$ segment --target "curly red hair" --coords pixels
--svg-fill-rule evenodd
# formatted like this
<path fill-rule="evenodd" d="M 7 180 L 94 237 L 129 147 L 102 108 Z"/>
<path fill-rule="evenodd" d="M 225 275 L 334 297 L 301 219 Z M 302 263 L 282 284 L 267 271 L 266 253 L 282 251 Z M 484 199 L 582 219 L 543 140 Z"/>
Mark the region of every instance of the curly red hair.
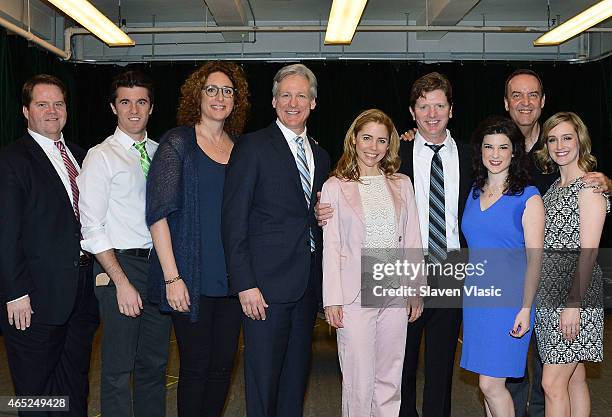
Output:
<path fill-rule="evenodd" d="M 232 82 L 233 86 L 236 90 L 234 96 L 234 106 L 232 112 L 225 121 L 224 130 L 231 136 L 238 136 L 243 132 L 250 107 L 249 98 L 249 89 L 245 74 L 242 67 L 232 62 L 224 61 L 209 61 L 201 66 L 188 77 L 181 88 L 181 94 L 177 114 L 177 120 L 179 125 L 195 126 L 201 120 L 201 94 L 206 82 L 207 77 L 212 73 L 217 72 L 223 72 Z"/>

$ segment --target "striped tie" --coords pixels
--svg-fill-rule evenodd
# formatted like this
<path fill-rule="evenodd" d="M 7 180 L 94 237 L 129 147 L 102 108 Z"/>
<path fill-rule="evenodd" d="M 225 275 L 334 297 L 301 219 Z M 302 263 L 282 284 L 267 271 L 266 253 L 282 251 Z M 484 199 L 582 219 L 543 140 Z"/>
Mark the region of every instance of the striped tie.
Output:
<path fill-rule="evenodd" d="M 58 140 L 54 142 L 56 146 L 59 150 L 65 166 L 69 176 L 69 180 L 71 188 L 72 196 L 72 201 L 74 213 L 77 220 L 80 225 L 79 202 L 79 192 L 78 187 L 76 181 L 76 177 L 78 176 L 78 172 L 72 161 L 70 159 L 67 153 L 64 143 Z"/>
<path fill-rule="evenodd" d="M 140 163 L 145 177 L 147 177 L 149 170 L 151 162 L 151 160 L 147 152 L 145 147 L 146 145 L 146 140 L 142 140 L 144 141 L 134 143 L 134 147 L 139 151 L 140 155 Z"/>
<path fill-rule="evenodd" d="M 312 191 L 310 181 L 310 173 L 307 162 L 304 145 L 304 139 L 300 136 L 298 136 L 294 139 L 298 146 L 296 162 L 299 173 L 304 194 L 308 209 L 310 208 L 311 196 Z M 310 247 L 312 252 L 316 251 L 315 250 L 315 244 L 313 234 L 310 228 Z"/>
<path fill-rule="evenodd" d="M 432 263 L 439 263 L 447 257 L 446 223 L 445 214 L 444 172 L 442 162 L 438 152 L 444 145 L 425 144 L 434 152 L 431 163 L 430 180 L 429 205 L 429 226 L 428 249 L 429 257 Z"/>

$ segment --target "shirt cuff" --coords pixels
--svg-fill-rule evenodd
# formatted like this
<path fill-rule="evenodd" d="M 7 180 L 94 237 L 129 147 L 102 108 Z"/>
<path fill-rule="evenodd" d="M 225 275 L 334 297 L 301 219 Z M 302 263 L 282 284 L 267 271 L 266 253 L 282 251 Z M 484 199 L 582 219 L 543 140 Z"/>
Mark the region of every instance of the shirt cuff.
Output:
<path fill-rule="evenodd" d="M 25 294 L 27 295 L 24 295 L 18 298 L 7 302 L 6 304 L 8 304 L 27 298 L 25 297 L 29 297 L 29 294 Z"/>
<path fill-rule="evenodd" d="M 81 249 L 93 254 L 98 254 L 105 251 L 113 248 L 110 240 L 105 235 L 92 238 L 86 238 L 81 241 Z"/>

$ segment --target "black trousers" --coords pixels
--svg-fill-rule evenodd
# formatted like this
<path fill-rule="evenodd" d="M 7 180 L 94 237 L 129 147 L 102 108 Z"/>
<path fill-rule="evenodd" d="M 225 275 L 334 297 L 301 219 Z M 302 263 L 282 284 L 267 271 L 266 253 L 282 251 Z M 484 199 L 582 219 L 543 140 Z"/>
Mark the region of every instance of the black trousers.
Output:
<path fill-rule="evenodd" d="M 200 300 L 199 320 L 194 323 L 190 322 L 189 317 L 178 313 L 173 313 L 172 317 L 180 356 L 180 370 L 177 394 L 177 408 L 179 417 L 221 417 L 230 385 L 240 328 L 242 313 L 239 301 L 236 297 L 208 297 L 201 295 Z"/>
<path fill-rule="evenodd" d="M 424 349 L 425 361 L 425 379 L 422 414 L 423 417 L 451 417 L 451 394 L 454 360 L 462 314 L 462 310 L 458 308 L 426 308 L 419 319 L 408 325 L 407 339 L 402 378 L 402 396 L 399 417 L 419 417 L 416 405 L 416 378 L 419 350 L 422 336 L 424 331 L 425 345 Z"/>
<path fill-rule="evenodd" d="M 537 340 L 534 332 L 531 337 L 530 348 L 532 353 L 531 360 L 533 367 L 533 372 L 529 373 L 528 359 L 526 366 L 525 375 L 523 378 L 508 378 L 506 381 L 506 386 L 512 397 L 514 404 L 516 417 L 544 417 L 545 413 L 545 398 L 542 386 L 542 377 L 543 367 L 537 345 Z"/>
<path fill-rule="evenodd" d="M 304 397 L 308 379 L 312 346 L 312 333 L 317 311 L 316 285 L 312 266 L 306 292 L 299 301 L 287 303 L 270 303 L 266 311 L 266 320 L 252 320 L 243 315 L 243 323 L 245 346 L 244 358 L 247 417 L 302 417 Z"/>
<path fill-rule="evenodd" d="M 123 254 L 116 254 L 117 259 L 131 283 L 140 294 L 143 304 L 143 309 L 138 317 L 129 317 L 119 312 L 116 288 L 112 281 L 106 286 L 96 286 L 94 291 L 99 303 L 103 334 L 102 342 L 100 391 L 101 411 L 103 415 L 117 417 L 165 417 L 166 401 L 166 371 L 171 323 L 169 315 L 160 313 L 158 306 L 149 302 L 147 298 L 147 282 L 149 266 L 149 259 Z M 94 266 L 94 275 L 103 272 L 101 267 L 97 262 Z"/>
<path fill-rule="evenodd" d="M 0 308 L 0 326 L 3 332 L 9 365 L 16 395 L 22 396 L 33 395 L 42 395 L 69 396 L 69 412 L 20 412 L 19 416 L 64 416 L 87 417 L 87 400 L 89 389 L 88 376 L 93 338 L 99 322 L 97 301 L 93 293 L 92 264 L 80 267 L 77 294 L 72 311 L 66 323 L 59 325 L 50 325 L 34 321 L 27 330 L 18 330 L 13 326 L 9 326 L 6 307 Z"/>

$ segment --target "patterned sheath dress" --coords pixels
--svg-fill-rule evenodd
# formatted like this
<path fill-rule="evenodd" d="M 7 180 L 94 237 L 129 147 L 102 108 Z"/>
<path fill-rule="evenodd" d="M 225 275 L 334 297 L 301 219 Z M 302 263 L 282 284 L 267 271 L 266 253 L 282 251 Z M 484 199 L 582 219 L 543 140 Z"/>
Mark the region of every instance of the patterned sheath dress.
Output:
<path fill-rule="evenodd" d="M 603 324 L 604 319 L 602 285 L 602 271 L 596 263 L 589 281 L 582 284 L 588 286 L 581 300 L 580 309 L 580 325 L 578 337 L 572 342 L 566 340 L 559 329 L 560 315 L 565 305 L 574 280 L 574 274 L 580 253 L 580 220 L 578 202 L 578 195 L 581 189 L 589 187 L 579 177 L 567 186 L 559 186 L 560 179 L 556 180 L 543 197 L 545 209 L 545 232 L 544 247 L 545 251 L 540 282 L 536 299 L 535 333 L 540 355 L 544 364 L 564 364 L 582 361 L 599 362 L 603 360 Z M 606 198 L 606 211 L 610 212 L 610 201 Z"/>

